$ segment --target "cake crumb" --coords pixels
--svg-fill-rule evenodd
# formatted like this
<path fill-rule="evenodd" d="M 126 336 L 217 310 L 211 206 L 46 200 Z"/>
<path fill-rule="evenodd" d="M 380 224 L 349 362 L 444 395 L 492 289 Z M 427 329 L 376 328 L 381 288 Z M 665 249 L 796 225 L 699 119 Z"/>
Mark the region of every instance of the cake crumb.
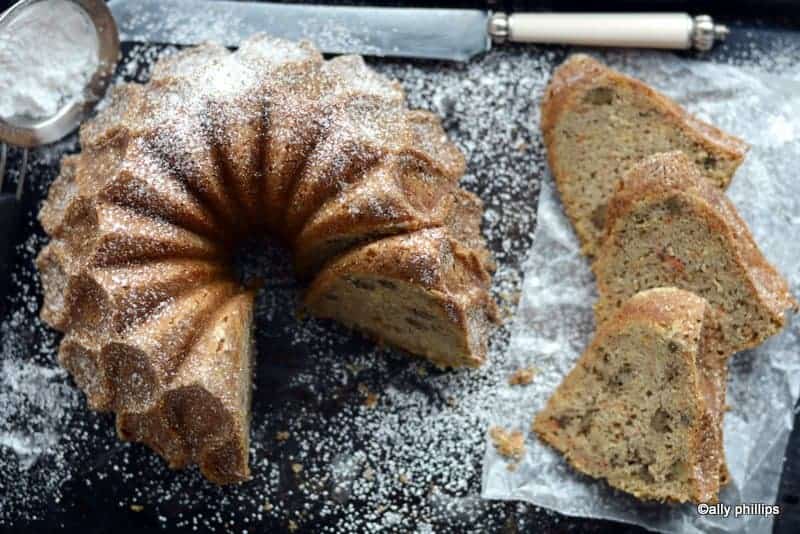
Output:
<path fill-rule="evenodd" d="M 509 385 L 526 385 L 531 384 L 536 373 L 536 369 L 532 367 L 528 367 L 519 369 L 512 373 L 508 380 Z"/>
<path fill-rule="evenodd" d="M 522 457 L 525 450 L 524 443 L 524 437 L 521 431 L 517 430 L 509 432 L 501 427 L 492 427 L 489 431 L 490 436 L 498 453 L 507 458 L 512 460 L 519 461 Z"/>
<path fill-rule="evenodd" d="M 288 529 L 290 532 L 294 532 L 298 530 L 299 527 L 297 523 L 293 520 L 289 520 L 288 525 Z"/>
<path fill-rule="evenodd" d="M 358 389 L 361 394 L 365 396 L 363 403 L 366 407 L 370 408 L 374 407 L 377 403 L 379 398 L 378 394 L 370 391 L 367 384 L 361 383 L 358 385 Z"/>
<path fill-rule="evenodd" d="M 368 393 L 366 398 L 364 401 L 364 405 L 370 408 L 374 407 L 377 404 L 379 396 L 375 393 L 369 392 L 371 393 Z"/>
<path fill-rule="evenodd" d="M 363 370 L 363 366 L 360 365 L 355 363 L 346 363 L 344 366 L 351 374 L 356 375 L 362 370 Z"/>
<path fill-rule="evenodd" d="M 131 504 L 130 506 L 130 510 L 134 512 L 141 512 L 144 510 L 144 506 L 139 504 Z"/>
<path fill-rule="evenodd" d="M 288 440 L 289 436 L 289 432 L 287 431 L 278 431 L 275 437 L 276 441 L 280 442 L 284 442 Z"/>
<path fill-rule="evenodd" d="M 262 509 L 267 512 L 271 511 L 274 507 L 269 501 L 266 498 L 262 506 Z"/>
<path fill-rule="evenodd" d="M 302 464 L 298 463 L 293 463 L 291 467 L 292 467 L 292 469 L 295 474 L 299 474 L 303 471 L 303 467 Z"/>

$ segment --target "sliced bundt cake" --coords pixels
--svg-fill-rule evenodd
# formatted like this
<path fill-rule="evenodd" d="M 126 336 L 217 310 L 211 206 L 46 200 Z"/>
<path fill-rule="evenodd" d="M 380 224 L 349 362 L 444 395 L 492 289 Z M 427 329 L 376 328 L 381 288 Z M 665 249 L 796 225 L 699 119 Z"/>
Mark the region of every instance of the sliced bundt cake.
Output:
<path fill-rule="evenodd" d="M 670 99 L 640 81 L 617 72 L 588 56 L 580 54 L 571 57 L 555 71 L 543 99 L 541 111 L 541 125 L 550 167 L 556 181 L 564 207 L 574 226 L 582 244 L 582 249 L 589 257 L 597 254 L 604 224 L 607 202 L 619 178 L 643 157 L 656 153 L 677 150 L 685 152 L 715 187 L 725 188 L 744 157 L 747 148 L 745 143 L 695 118 Z"/>
<path fill-rule="evenodd" d="M 709 315 L 707 301 L 689 292 L 673 288 L 658 288 L 639 293 L 626 302 L 613 318 L 601 325 L 590 345 L 535 419 L 533 428 L 540 438 L 563 454 L 574 468 L 593 477 L 604 478 L 612 486 L 646 500 L 708 502 L 716 501 L 723 467 L 721 424 L 725 384 L 724 363 L 707 351 Z"/>
<path fill-rule="evenodd" d="M 702 177 L 693 162 L 683 153 L 673 152 L 648 157 L 632 169 L 619 184 L 609 204 L 605 239 L 592 268 L 597 279 L 599 298 L 595 308 L 598 322 L 604 321 L 628 298 L 639 291 L 653 287 L 674 286 L 691 291 L 705 298 L 719 317 L 718 352 L 724 356 L 755 346 L 781 329 L 785 323 L 785 311 L 797 306 L 784 278 L 765 259 L 755 243 L 746 225 L 726 196 Z"/>
<path fill-rule="evenodd" d="M 491 280 L 478 255 L 453 240 L 446 228 L 435 228 L 382 239 L 356 249 L 335 260 L 322 271 L 309 288 L 305 301 L 307 309 L 316 316 L 334 319 L 347 326 L 364 331 L 376 339 L 425 356 L 441 367 L 479 366 L 485 359 L 487 333 L 497 315 L 494 303 L 487 291 Z"/>
<path fill-rule="evenodd" d="M 327 287 L 346 267 L 354 269 L 349 279 L 382 280 L 383 308 L 376 308 L 374 293 L 360 290 L 339 295 L 346 305 L 375 314 L 349 318 L 346 323 L 407 350 L 447 365 L 477 365 L 484 357 L 489 316 L 494 314 L 484 265 L 491 261 L 479 232 L 480 203 L 456 185 L 464 170 L 464 156 L 447 138 L 438 119 L 428 112 L 408 110 L 400 85 L 369 69 L 359 56 L 345 56 L 326 61 L 313 46 L 255 35 L 234 52 L 213 43 L 187 49 L 158 62 L 147 85 L 127 84 L 114 89 L 104 109 L 80 129 L 81 154 L 66 157 L 39 216 L 51 240 L 37 258 L 44 292 L 42 319 L 65 334 L 58 356 L 95 409 L 115 411 L 120 438 L 145 442 L 177 469 L 197 462 L 206 477 L 221 484 L 247 479 L 253 293 L 243 290 L 232 269 L 233 252 L 243 238 L 272 234 L 295 251 L 299 276 L 317 280 L 312 288 Z M 416 304 L 427 320 L 398 322 L 380 314 L 388 310 L 413 311 Z M 326 307 L 313 305 L 309 309 L 329 317 Z M 408 275 L 403 281 L 393 278 L 400 270 Z M 456 232 L 455 219 L 462 219 L 462 231 Z M 352 261 L 368 253 L 368 261 Z M 419 343 L 430 338 L 433 348 Z M 403 336 L 394 331 L 402 323 Z"/>

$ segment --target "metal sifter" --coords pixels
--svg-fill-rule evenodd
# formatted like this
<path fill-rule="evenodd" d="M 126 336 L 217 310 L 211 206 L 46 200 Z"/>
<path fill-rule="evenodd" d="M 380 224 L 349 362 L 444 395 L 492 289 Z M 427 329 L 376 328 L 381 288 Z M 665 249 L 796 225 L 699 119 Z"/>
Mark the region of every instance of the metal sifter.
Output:
<path fill-rule="evenodd" d="M 52 8 L 55 3 L 68 4 L 85 18 L 88 28 L 93 28 L 96 34 L 97 68 L 91 75 L 81 96 L 68 100 L 52 115 L 42 118 L 33 118 L 24 114 L 7 117 L 0 116 L 0 285 L 6 281 L 11 257 L 11 247 L 15 240 L 22 215 L 22 197 L 25 179 L 28 169 L 28 149 L 57 141 L 74 131 L 103 95 L 111 79 L 119 54 L 119 39 L 116 25 L 111 14 L 103 0 L 21 0 L 0 15 L 0 44 L 5 40 L 10 41 L 16 31 L 15 22 L 36 17 Z M 3 192 L 4 185 L 8 188 L 7 166 L 9 150 L 8 145 L 21 149 L 21 160 L 17 175 L 16 185 L 13 192 Z M 48 39 L 43 35 L 41 50 L 35 50 L 35 54 L 48 54 Z"/>

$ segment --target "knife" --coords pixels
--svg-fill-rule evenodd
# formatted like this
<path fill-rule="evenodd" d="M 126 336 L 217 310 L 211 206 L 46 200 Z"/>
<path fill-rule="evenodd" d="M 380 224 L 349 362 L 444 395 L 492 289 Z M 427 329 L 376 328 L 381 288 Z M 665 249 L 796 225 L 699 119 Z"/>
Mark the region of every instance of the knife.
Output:
<path fill-rule="evenodd" d="M 509 14 L 470 9 L 406 8 L 307 5 L 203 0 L 110 0 L 109 5 L 119 28 L 121 40 L 189 45 L 212 40 L 233 48 L 251 34 L 262 32 L 292 40 L 309 39 L 324 52 L 333 54 L 350 53 L 365 55 L 408 57 L 465 61 L 490 49 L 493 43 L 550 43 L 579 45 L 708 50 L 727 35 L 728 29 L 705 15 L 693 17 L 685 13 L 519 13 Z"/>

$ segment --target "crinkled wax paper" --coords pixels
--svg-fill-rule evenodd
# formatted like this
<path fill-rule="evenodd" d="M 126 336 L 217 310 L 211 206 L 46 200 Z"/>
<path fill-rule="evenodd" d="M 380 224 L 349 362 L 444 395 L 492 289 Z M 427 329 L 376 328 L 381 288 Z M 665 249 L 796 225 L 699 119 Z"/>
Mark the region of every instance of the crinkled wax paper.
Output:
<path fill-rule="evenodd" d="M 543 180 L 536 233 L 525 268 L 525 280 L 505 364 L 510 372 L 531 365 L 538 370 L 532 385 L 504 387 L 498 394 L 497 409 L 492 424 L 525 432 L 525 456 L 513 472 L 487 439 L 482 491 L 485 498 L 523 500 L 570 515 L 613 519 L 664 532 L 770 532 L 773 518 L 758 516 L 732 518 L 700 516 L 693 505 L 674 506 L 642 503 L 598 481 L 574 472 L 559 455 L 539 441 L 530 428 L 533 418 L 588 344 L 594 329 L 592 307 L 597 294 L 587 260 L 579 254 L 578 241 L 562 208 L 550 175 Z M 600 57 L 617 68 L 640 78 L 669 94 L 695 114 L 748 141 L 752 147 L 727 192 L 748 224 L 764 254 L 789 279 L 794 295 L 800 293 L 800 124 L 800 82 L 759 72 L 656 53 L 614 54 Z M 732 409 L 724 418 L 724 443 L 733 483 L 721 493 L 721 503 L 775 503 L 788 437 L 792 428 L 794 406 L 800 392 L 800 321 L 796 317 L 784 331 L 754 350 L 735 355 L 731 361 L 727 400 Z"/>

